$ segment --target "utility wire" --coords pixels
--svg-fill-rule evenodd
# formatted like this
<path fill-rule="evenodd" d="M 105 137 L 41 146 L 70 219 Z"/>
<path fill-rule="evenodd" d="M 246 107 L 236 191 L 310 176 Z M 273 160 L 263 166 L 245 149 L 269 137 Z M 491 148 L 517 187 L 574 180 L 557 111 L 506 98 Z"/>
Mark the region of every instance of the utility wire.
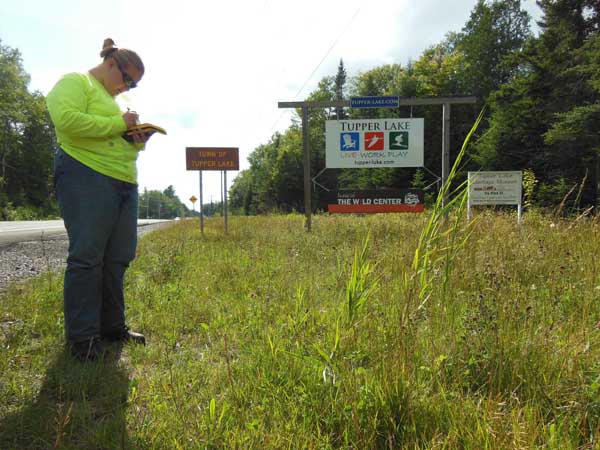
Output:
<path fill-rule="evenodd" d="M 359 13 L 361 9 L 361 4 L 359 6 L 353 15 L 347 23 L 342 32 L 338 34 L 336 38 L 323 57 L 305 81 L 294 97 L 293 100 L 297 98 L 317 71 L 321 65 L 329 55 L 338 42 L 341 38 L 347 31 L 354 20 Z M 283 111 L 279 117 L 271 127 L 270 131 L 271 133 L 286 112 L 287 111 Z"/>
<path fill-rule="evenodd" d="M 337 37 L 324 56 L 311 73 L 302 86 L 294 97 L 293 101 L 296 99 L 319 68 L 321 65 L 329 55 L 333 48 L 335 47 L 339 40 L 346 32 L 360 11 L 360 7 L 359 7 L 349 21 L 344 29 Z"/>

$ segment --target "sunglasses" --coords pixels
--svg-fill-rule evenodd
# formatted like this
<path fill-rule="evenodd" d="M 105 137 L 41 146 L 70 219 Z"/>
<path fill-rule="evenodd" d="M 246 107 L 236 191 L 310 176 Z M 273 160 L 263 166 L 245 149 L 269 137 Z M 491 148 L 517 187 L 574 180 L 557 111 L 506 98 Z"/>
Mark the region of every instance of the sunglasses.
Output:
<path fill-rule="evenodd" d="M 113 58 L 121 74 L 124 83 L 128 89 L 133 89 L 137 87 L 137 83 L 131 78 L 123 68 L 119 62 L 117 58 Z"/>

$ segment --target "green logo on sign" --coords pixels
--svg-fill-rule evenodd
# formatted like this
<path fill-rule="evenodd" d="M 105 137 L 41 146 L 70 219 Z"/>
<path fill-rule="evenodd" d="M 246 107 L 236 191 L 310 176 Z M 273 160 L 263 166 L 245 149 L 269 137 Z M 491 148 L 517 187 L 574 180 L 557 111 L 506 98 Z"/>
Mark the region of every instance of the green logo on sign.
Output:
<path fill-rule="evenodd" d="M 409 134 L 406 130 L 402 132 L 390 132 L 389 147 L 390 150 L 408 150 L 409 146 Z"/>

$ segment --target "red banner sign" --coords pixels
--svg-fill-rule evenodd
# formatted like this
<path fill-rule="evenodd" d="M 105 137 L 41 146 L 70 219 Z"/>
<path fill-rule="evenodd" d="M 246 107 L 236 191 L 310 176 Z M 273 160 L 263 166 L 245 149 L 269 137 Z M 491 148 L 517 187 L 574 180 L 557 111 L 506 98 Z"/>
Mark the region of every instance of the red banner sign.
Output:
<path fill-rule="evenodd" d="M 415 213 L 424 211 L 424 194 L 422 190 L 416 189 L 408 189 L 406 190 L 346 190 L 338 191 L 336 196 L 331 199 L 328 208 L 328 213 L 379 213 L 402 212 L 413 212 Z"/>

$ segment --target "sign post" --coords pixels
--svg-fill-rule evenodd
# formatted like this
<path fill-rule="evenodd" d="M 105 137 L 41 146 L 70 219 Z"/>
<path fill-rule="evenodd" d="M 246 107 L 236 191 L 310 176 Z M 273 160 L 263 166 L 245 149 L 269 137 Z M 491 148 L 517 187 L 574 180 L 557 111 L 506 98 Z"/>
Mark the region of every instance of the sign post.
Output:
<path fill-rule="evenodd" d="M 227 171 L 224 170 L 222 173 L 223 173 L 223 185 L 222 189 L 223 195 L 223 206 L 224 224 L 224 228 L 226 234 L 228 230 L 228 224 L 227 217 L 228 219 L 227 208 Z"/>
<path fill-rule="evenodd" d="M 222 194 L 224 193 L 223 197 L 224 225 L 225 233 L 227 233 L 227 206 L 226 208 L 227 197 L 226 170 L 239 170 L 239 149 L 231 147 L 186 147 L 186 166 L 187 170 L 199 170 L 200 196 L 200 217 L 201 233 L 203 233 L 202 189 L 202 170 L 218 170 L 222 171 L 224 181 L 221 185 Z"/>
<path fill-rule="evenodd" d="M 201 234 L 203 234 L 204 230 L 203 209 L 203 200 L 202 179 L 202 171 L 199 171 L 199 193 L 200 201 L 199 206 L 200 224 Z"/>

